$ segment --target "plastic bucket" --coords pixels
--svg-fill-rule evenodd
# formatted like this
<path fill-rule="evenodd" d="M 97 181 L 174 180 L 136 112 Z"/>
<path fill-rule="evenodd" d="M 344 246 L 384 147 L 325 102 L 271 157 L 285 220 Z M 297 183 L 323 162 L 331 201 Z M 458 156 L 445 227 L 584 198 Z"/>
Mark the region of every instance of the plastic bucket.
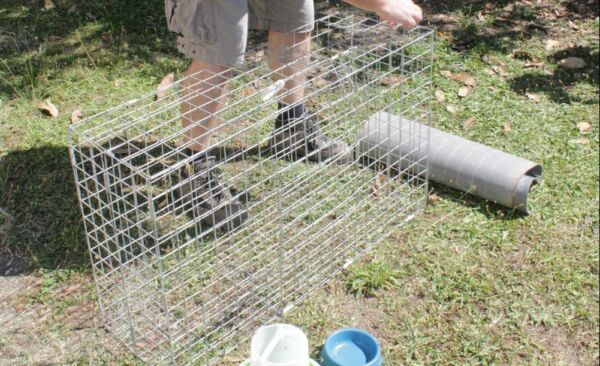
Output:
<path fill-rule="evenodd" d="M 252 337 L 250 365 L 253 366 L 306 366 L 310 363 L 309 356 L 309 349 L 308 340 L 303 331 L 296 327 L 288 324 L 274 324 L 264 326 L 258 329 Z"/>

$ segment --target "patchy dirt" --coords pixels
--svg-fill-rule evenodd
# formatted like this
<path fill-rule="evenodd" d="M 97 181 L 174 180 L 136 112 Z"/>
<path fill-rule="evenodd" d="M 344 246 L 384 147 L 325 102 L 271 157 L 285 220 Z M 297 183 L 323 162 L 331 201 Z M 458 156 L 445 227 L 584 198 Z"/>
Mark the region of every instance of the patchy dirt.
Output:
<path fill-rule="evenodd" d="M 92 364 L 121 362 L 130 358 L 124 350 L 100 325 L 97 315 L 97 307 L 86 291 L 90 290 L 81 283 L 67 286 L 60 286 L 48 292 L 37 276 L 30 275 L 26 276 L 0 277 L 0 365 L 39 365 L 76 363 Z M 44 300 L 60 301 L 61 306 L 50 306 Z M 79 281 L 87 281 L 82 277 Z"/>
<path fill-rule="evenodd" d="M 553 364 L 580 365 L 589 365 L 598 364 L 598 359 L 590 358 L 586 358 L 583 350 L 590 345 L 586 342 L 595 331 L 593 328 L 586 331 L 579 330 L 577 334 L 571 334 L 565 329 L 558 327 L 554 327 L 546 328 L 542 326 L 529 326 L 526 329 L 531 341 L 541 348 L 541 352 L 545 354 L 545 359 L 551 359 Z"/>

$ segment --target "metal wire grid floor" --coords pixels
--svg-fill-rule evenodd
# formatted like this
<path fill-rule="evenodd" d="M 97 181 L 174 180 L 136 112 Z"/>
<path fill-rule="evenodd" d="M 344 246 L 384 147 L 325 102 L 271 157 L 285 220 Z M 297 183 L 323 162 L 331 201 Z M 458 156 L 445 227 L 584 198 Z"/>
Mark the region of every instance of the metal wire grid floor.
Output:
<path fill-rule="evenodd" d="M 200 173 L 194 171 L 184 135 L 189 128 L 181 128 L 181 105 L 192 99 L 181 87 L 198 81 L 192 77 L 179 81 L 157 101 L 153 92 L 71 126 L 72 145 L 70 150 L 98 295 L 101 316 L 106 327 L 144 361 L 154 364 L 218 364 L 219 357 L 239 345 L 254 329 L 281 316 L 340 270 L 419 212 L 427 202 L 427 160 L 411 161 L 411 154 L 401 157 L 403 164 L 391 164 L 391 151 L 373 158 L 368 149 L 358 149 L 364 122 L 380 110 L 429 125 L 430 111 L 433 32 L 422 27 L 407 31 L 394 30 L 371 19 L 331 15 L 316 21 L 312 49 L 303 61 L 293 60 L 284 66 L 306 75 L 304 103 L 318 122 L 324 135 L 347 142 L 353 159 L 342 163 L 338 157 L 320 161 L 289 151 L 274 153 L 270 145 L 277 109 L 273 78 L 279 70 L 270 71 L 261 59 L 228 71 L 226 101 L 217 116 L 221 123 L 215 130 L 211 151 L 232 194 L 245 204 L 247 221 L 235 228 L 228 219 L 211 226 L 201 223 L 212 212 L 200 213 L 178 198 Z M 412 151 L 428 148 L 428 127 L 407 131 Z"/>

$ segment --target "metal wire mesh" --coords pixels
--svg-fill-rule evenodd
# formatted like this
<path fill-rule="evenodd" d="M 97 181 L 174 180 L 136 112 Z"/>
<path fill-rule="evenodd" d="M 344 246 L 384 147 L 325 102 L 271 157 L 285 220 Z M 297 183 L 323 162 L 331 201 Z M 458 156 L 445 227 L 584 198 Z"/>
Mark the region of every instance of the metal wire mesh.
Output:
<path fill-rule="evenodd" d="M 403 164 L 393 164 L 390 151 L 374 159 L 359 148 L 361 129 L 370 116 L 379 111 L 404 116 L 429 127 L 433 34 L 424 27 L 402 32 L 370 19 L 332 15 L 316 21 L 311 52 L 287 62 L 280 70 L 270 70 L 262 59 L 249 62 L 243 67 L 230 69 L 223 81 L 215 74 L 213 88 L 228 86 L 220 111 L 214 115 L 221 122 L 213 131 L 212 153 L 232 196 L 245 204 L 245 210 L 232 213 L 248 218 L 239 226 L 230 218 L 205 224 L 214 211 L 200 212 L 184 198 L 202 172 L 193 171 L 194 155 L 186 152 L 191 142 L 185 137 L 193 125 L 182 129 L 182 103 L 191 103 L 193 95 L 185 87 L 208 80 L 192 76 L 179 81 L 156 101 L 154 92 L 75 124 L 70 129 L 72 140 L 71 154 L 103 321 L 108 329 L 140 358 L 152 364 L 214 363 L 258 327 L 280 316 L 424 207 L 427 193 L 427 160 L 411 161 L 411 153 L 401 157 Z M 274 121 L 277 115 L 277 99 L 291 90 L 278 90 L 272 79 L 286 67 L 285 75 L 307 75 L 299 85 L 304 89 L 304 102 L 325 136 L 346 142 L 353 159 L 343 162 L 336 156 L 324 159 L 298 154 L 292 149 L 273 150 Z M 428 127 L 407 131 L 412 150 L 428 148 Z"/>

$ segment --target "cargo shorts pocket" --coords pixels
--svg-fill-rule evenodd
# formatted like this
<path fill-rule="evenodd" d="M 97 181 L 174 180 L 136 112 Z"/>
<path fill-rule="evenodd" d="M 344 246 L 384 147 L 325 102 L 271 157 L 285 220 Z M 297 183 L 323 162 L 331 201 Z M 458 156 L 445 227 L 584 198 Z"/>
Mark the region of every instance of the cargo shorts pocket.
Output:
<path fill-rule="evenodd" d="M 165 0 L 165 11 L 169 30 L 193 42 L 209 44 L 215 43 L 217 38 L 214 0 Z"/>

